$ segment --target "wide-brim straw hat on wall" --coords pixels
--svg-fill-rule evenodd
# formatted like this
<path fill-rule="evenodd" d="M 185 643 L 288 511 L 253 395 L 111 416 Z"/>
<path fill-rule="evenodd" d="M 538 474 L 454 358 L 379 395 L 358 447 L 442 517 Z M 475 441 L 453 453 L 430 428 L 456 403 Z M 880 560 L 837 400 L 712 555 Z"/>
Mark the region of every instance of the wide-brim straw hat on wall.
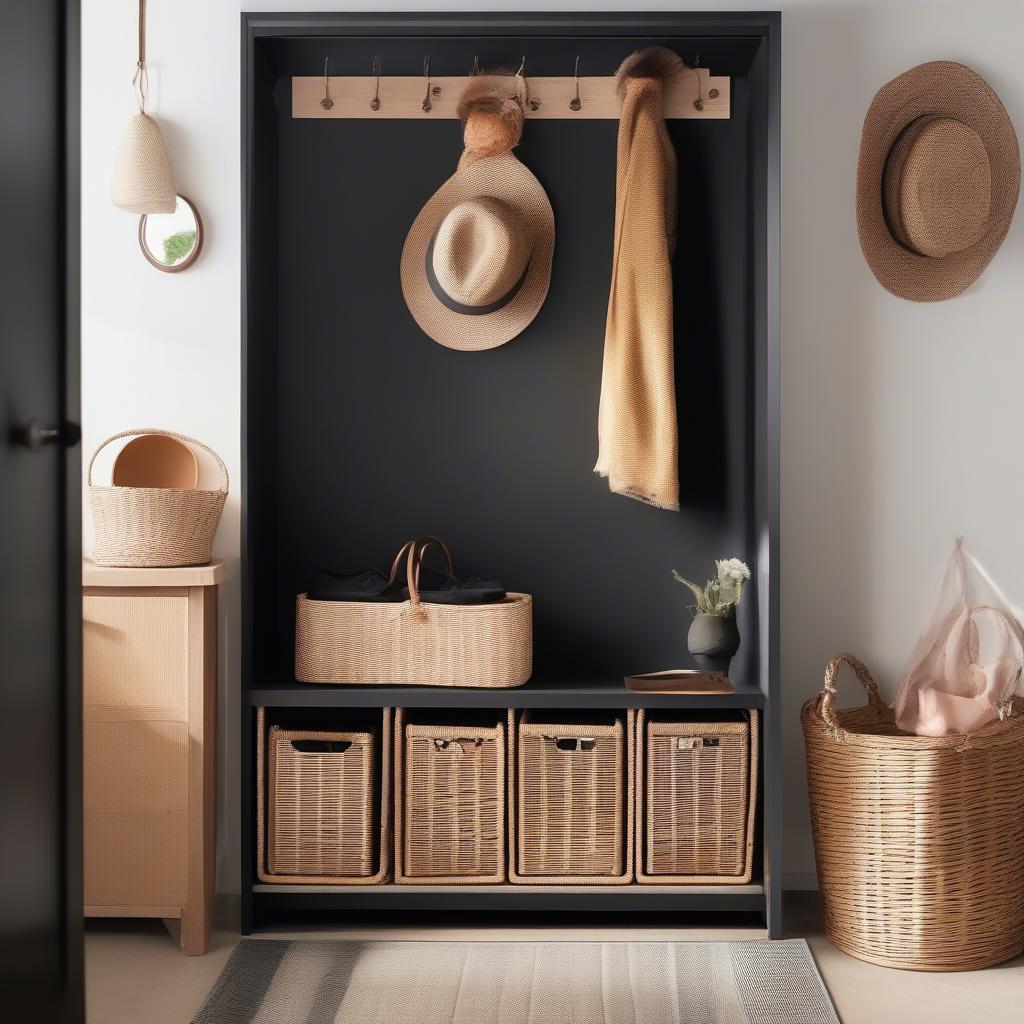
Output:
<path fill-rule="evenodd" d="M 532 322 L 544 302 L 549 285 L 554 242 L 554 219 L 550 201 L 536 177 L 510 151 L 520 141 L 523 119 L 523 80 L 504 77 L 481 77 L 470 83 L 459 104 L 466 148 L 455 174 L 442 185 L 418 214 L 406 238 L 401 259 L 401 286 L 407 306 L 420 328 L 435 341 L 452 349 L 476 351 L 498 347 L 518 335 Z"/>
<path fill-rule="evenodd" d="M 1005 238 L 1017 203 L 1020 181 L 1020 154 L 1014 126 L 998 97 L 981 77 L 962 64 L 938 60 L 915 67 L 882 87 L 874 98 L 865 117 L 857 170 L 856 211 L 860 243 L 867 263 L 882 286 L 899 297 L 917 301 L 938 301 L 960 294 L 981 275 Z"/>

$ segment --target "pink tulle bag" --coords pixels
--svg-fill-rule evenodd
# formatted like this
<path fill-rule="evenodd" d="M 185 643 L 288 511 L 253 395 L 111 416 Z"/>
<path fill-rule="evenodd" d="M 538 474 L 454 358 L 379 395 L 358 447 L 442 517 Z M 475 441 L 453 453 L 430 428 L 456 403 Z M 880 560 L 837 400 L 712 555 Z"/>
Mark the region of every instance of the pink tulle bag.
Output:
<path fill-rule="evenodd" d="M 929 624 L 917 642 L 907 671 L 900 682 L 895 707 L 897 724 L 905 731 L 925 736 L 970 733 L 1008 714 L 1014 696 L 1024 696 L 1024 632 L 997 588 L 990 581 L 984 602 L 970 603 L 967 590 L 967 569 L 962 539 L 958 539 L 943 578 Z"/>

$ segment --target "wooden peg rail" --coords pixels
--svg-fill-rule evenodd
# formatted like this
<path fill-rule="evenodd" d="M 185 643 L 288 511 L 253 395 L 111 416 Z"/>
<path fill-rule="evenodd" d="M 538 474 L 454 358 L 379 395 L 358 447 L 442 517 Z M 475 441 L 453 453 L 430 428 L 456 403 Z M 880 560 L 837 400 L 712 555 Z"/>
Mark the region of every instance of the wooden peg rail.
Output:
<path fill-rule="evenodd" d="M 390 119 L 455 118 L 458 101 L 468 81 L 468 77 L 438 77 L 430 79 L 430 111 L 423 110 L 428 80 L 422 76 L 400 77 L 381 76 L 379 80 L 373 76 L 332 76 L 327 79 L 327 93 L 331 106 L 324 108 L 325 78 L 321 75 L 292 78 L 292 117 L 297 118 L 369 118 Z M 575 111 L 570 105 L 576 95 L 576 79 L 569 77 L 527 77 L 529 93 L 526 116 L 538 119 L 618 119 L 621 103 L 613 76 L 578 78 L 580 109 Z M 710 75 L 707 69 L 698 67 L 673 79 L 666 90 L 664 116 L 671 119 L 728 119 L 730 115 L 730 78 Z M 371 105 L 376 94 L 379 98 L 379 108 L 375 110 Z"/>

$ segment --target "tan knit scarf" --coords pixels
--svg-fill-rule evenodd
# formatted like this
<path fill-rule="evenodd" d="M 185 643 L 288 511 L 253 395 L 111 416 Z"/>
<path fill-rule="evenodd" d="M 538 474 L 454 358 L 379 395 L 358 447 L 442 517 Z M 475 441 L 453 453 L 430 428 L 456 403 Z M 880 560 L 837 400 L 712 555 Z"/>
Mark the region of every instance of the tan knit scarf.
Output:
<path fill-rule="evenodd" d="M 678 509 L 678 448 L 673 356 L 673 304 L 671 256 L 674 251 L 677 195 L 676 157 L 665 126 L 662 105 L 664 81 L 685 68 L 679 56 L 664 48 L 654 47 L 632 54 L 616 73 L 622 102 L 617 151 L 616 204 L 612 278 L 607 319 L 598 430 L 600 451 L 594 471 L 607 478 L 611 491 L 667 509 Z"/>

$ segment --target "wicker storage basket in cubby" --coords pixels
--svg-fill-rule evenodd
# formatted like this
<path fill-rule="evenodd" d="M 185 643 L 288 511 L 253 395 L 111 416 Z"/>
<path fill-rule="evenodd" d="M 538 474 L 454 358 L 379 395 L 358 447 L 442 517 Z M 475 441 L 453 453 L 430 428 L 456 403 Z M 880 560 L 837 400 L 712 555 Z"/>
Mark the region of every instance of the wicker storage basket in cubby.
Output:
<path fill-rule="evenodd" d="M 509 842 L 514 865 L 509 878 L 517 884 L 572 884 L 625 885 L 633 880 L 634 795 L 632 781 L 634 710 L 587 716 L 566 712 L 545 712 L 541 721 L 532 712 L 509 713 L 510 729 L 514 736 L 509 764 L 514 806 L 509 822 Z"/>
<path fill-rule="evenodd" d="M 382 711 L 379 728 L 351 731 L 301 730 L 266 724 L 266 711 L 258 708 L 257 796 L 258 808 L 258 875 L 261 880 L 275 883 L 376 884 L 387 877 L 390 849 L 390 708 Z"/>
<path fill-rule="evenodd" d="M 403 884 L 469 884 L 500 883 L 506 880 L 505 834 L 506 812 L 505 723 L 495 718 L 494 724 L 441 724 L 408 722 L 406 710 L 397 709 L 395 731 L 395 837 L 396 882 Z"/>
<path fill-rule="evenodd" d="M 749 711 L 732 720 L 662 720 L 641 708 L 637 716 L 636 737 L 637 775 L 636 795 L 638 827 L 636 831 L 637 882 L 644 884 L 746 884 L 752 877 L 758 762 L 758 711 Z"/>

